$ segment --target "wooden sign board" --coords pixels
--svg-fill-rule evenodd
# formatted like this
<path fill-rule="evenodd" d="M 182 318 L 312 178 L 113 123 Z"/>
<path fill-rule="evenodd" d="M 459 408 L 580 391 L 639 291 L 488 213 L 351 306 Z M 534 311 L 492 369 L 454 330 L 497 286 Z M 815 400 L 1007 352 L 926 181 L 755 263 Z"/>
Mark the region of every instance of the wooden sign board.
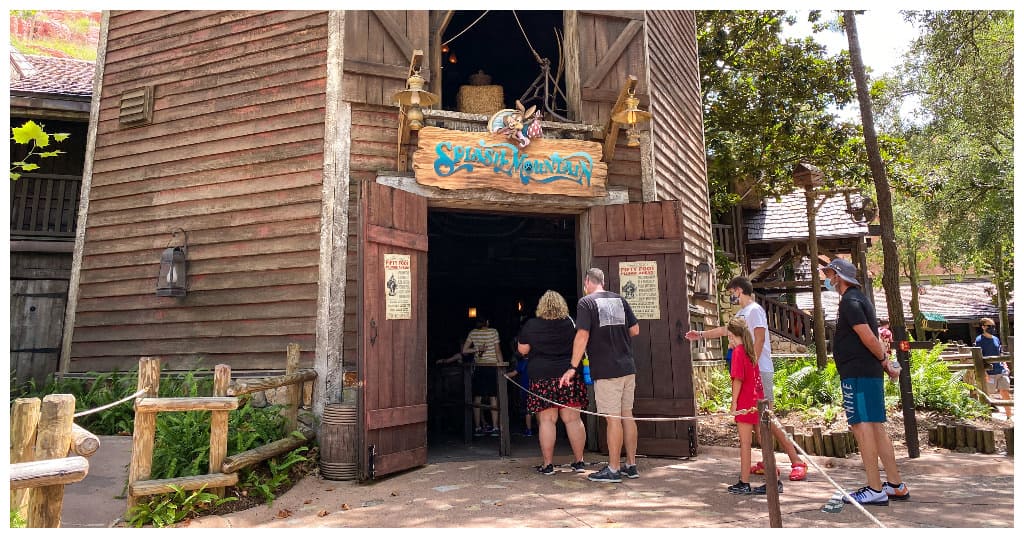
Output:
<path fill-rule="evenodd" d="M 602 147 L 599 143 L 568 139 L 533 139 L 524 149 L 504 135 L 482 132 L 465 132 L 425 126 L 419 132 L 418 147 L 413 156 L 413 167 L 417 183 L 450 190 L 469 189 L 494 189 L 516 194 L 553 194 L 582 197 L 601 197 L 606 195 L 607 164 L 601 161 Z"/>

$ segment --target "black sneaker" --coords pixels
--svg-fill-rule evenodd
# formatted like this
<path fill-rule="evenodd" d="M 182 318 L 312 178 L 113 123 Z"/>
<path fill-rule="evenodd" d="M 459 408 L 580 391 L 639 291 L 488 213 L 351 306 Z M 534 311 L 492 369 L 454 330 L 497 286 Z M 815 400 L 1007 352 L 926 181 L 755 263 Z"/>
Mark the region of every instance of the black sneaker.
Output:
<path fill-rule="evenodd" d="M 637 479 L 641 476 L 638 471 L 637 465 L 625 465 L 622 470 L 621 474 L 628 478 L 633 479 Z"/>
<path fill-rule="evenodd" d="M 586 464 L 582 459 L 581 461 L 575 462 L 570 464 L 572 471 L 576 473 L 582 473 L 586 472 Z"/>
<path fill-rule="evenodd" d="M 549 465 L 543 466 L 539 465 L 534 467 L 538 473 L 545 475 L 552 475 L 556 472 L 552 464 L 547 464 Z"/>
<path fill-rule="evenodd" d="M 766 484 L 752 488 L 751 493 L 757 495 L 766 495 Z M 781 481 L 777 481 L 778 487 L 778 493 L 783 493 L 783 484 Z"/>
<path fill-rule="evenodd" d="M 752 490 L 750 484 L 746 482 L 740 481 L 735 484 L 728 487 L 727 491 L 732 494 L 751 494 Z"/>
<path fill-rule="evenodd" d="M 618 483 L 622 481 L 621 474 L 617 471 L 613 471 L 607 465 L 604 468 L 597 472 L 591 474 L 587 476 L 588 480 L 597 482 Z"/>
<path fill-rule="evenodd" d="M 499 437 L 500 435 L 500 428 L 493 428 L 490 432 L 490 436 L 493 437 Z"/>
<path fill-rule="evenodd" d="M 473 436 L 476 437 L 480 437 L 485 435 L 485 434 L 481 428 L 475 428 L 474 431 Z"/>

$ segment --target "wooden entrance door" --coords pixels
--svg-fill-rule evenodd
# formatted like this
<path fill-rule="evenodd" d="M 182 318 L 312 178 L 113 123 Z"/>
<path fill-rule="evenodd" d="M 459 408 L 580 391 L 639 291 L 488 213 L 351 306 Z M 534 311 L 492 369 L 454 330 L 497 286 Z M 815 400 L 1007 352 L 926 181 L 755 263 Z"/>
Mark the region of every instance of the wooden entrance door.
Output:
<path fill-rule="evenodd" d="M 632 339 L 637 368 L 634 416 L 695 416 L 695 403 L 692 375 L 691 348 L 684 336 L 690 326 L 687 293 L 687 269 L 684 256 L 681 222 L 681 204 L 677 201 L 658 202 L 600 206 L 589 209 L 589 229 L 592 252 L 592 266 L 602 269 L 606 276 L 606 289 L 621 294 L 619 262 L 642 261 L 657 261 L 657 273 L 660 319 L 639 319 L 640 335 Z M 642 422 L 638 423 L 639 434 L 638 449 L 641 454 L 668 456 L 696 456 L 696 427 L 693 421 Z M 602 432 L 598 439 L 605 450 L 605 439 Z"/>
<path fill-rule="evenodd" d="M 364 183 L 361 196 L 360 256 L 361 264 L 360 280 L 362 297 L 359 319 L 360 348 L 358 366 L 362 389 L 360 474 L 362 479 L 371 479 L 427 463 L 426 323 L 427 275 L 427 206 L 425 198 L 373 183 Z M 397 278 L 393 284 L 386 281 L 385 259 L 396 260 L 390 255 L 408 256 L 409 301 L 397 300 L 389 320 L 387 302 L 401 297 L 404 288 L 402 274 L 386 273 Z M 405 304 L 409 312 L 401 312 Z"/>

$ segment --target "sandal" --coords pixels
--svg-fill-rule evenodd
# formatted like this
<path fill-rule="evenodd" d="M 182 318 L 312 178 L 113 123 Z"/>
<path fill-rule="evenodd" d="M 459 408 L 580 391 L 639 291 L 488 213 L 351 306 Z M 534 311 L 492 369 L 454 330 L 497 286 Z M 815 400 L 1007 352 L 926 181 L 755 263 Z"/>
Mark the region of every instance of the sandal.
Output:
<path fill-rule="evenodd" d="M 792 466 L 791 472 L 789 475 L 789 481 L 802 481 L 806 479 L 807 471 L 807 464 L 803 462 L 793 463 Z"/>

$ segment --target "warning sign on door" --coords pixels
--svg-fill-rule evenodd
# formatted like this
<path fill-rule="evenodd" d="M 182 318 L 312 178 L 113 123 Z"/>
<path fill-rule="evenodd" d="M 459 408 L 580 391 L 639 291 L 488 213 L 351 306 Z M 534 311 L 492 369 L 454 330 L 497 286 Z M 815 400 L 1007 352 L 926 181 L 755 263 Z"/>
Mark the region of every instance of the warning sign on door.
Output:
<path fill-rule="evenodd" d="M 629 303 L 637 319 L 660 319 L 659 292 L 656 261 L 638 261 L 636 262 L 619 262 L 620 295 Z"/>
<path fill-rule="evenodd" d="M 411 319 L 411 261 L 409 255 L 395 254 L 384 254 L 384 276 L 385 282 L 384 286 L 386 310 L 386 319 Z"/>

